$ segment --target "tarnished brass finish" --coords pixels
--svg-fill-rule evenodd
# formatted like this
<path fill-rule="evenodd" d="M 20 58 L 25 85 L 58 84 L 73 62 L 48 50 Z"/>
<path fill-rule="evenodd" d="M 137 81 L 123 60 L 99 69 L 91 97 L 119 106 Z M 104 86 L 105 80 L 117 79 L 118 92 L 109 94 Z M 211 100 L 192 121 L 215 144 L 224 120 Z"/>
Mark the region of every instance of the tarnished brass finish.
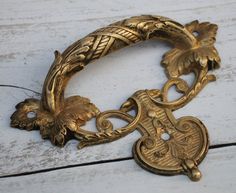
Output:
<path fill-rule="evenodd" d="M 99 29 L 68 47 L 62 54 L 55 50 L 55 59 L 45 80 L 41 100 L 33 99 L 27 99 L 16 106 L 16 110 L 11 117 L 11 126 L 28 130 L 39 129 L 43 139 L 49 138 L 54 145 L 62 146 L 70 139 L 75 138 L 81 141 L 77 147 L 81 148 L 86 146 L 114 141 L 136 130 L 140 132 L 142 136 L 133 146 L 133 154 L 136 161 L 144 168 L 158 174 L 171 175 L 182 173 L 187 174 L 192 181 L 200 180 L 201 174 L 197 167 L 206 155 L 209 145 L 208 136 L 206 128 L 200 120 L 191 116 L 175 119 L 172 112 L 182 107 L 194 98 L 207 83 L 216 80 L 214 75 L 208 75 L 208 71 L 219 67 L 220 59 L 214 45 L 217 25 L 206 22 L 202 23 L 194 21 L 184 26 L 168 18 L 157 16 L 144 15 L 129 18 L 112 24 L 104 28 Z M 89 63 L 114 51 L 135 43 L 154 38 L 170 41 L 174 47 L 163 56 L 162 64 L 166 70 L 168 80 L 161 90 L 156 89 L 150 90 L 140 90 L 135 93 L 121 106 L 120 110 L 111 110 L 102 112 L 86 98 L 79 96 L 64 98 L 64 91 L 67 84 L 72 75 L 81 70 Z M 168 91 L 171 86 L 176 86 L 176 91 L 182 93 L 181 97 L 172 101 L 168 101 L 167 96 Z M 87 121 L 96 117 L 97 132 L 88 131 L 81 128 Z M 114 129 L 112 123 L 107 119 L 113 117 L 125 120 L 128 124 L 121 128 Z M 191 73 L 195 73 L 195 80 L 191 86 L 179 76 Z M 131 116 L 128 112 L 135 109 L 137 115 Z"/>

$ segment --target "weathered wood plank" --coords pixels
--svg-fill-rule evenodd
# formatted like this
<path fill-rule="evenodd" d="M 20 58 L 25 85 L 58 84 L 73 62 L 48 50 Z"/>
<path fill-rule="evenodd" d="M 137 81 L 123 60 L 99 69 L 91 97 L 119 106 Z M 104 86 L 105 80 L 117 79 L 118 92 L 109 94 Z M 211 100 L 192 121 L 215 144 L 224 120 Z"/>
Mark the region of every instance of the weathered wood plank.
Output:
<path fill-rule="evenodd" d="M 236 164 L 236 146 L 233 147 L 221 148 L 210 150 L 210 151 L 207 157 L 200 167 L 203 173 L 203 178 L 198 182 L 190 182 L 186 176 L 175 176 L 169 177 L 156 175 L 145 171 L 141 168 L 132 160 L 87 166 L 58 170 L 54 171 L 23 176 L 0 179 L 0 192 L 5 193 L 11 192 L 12 193 L 27 193 L 32 191 L 36 193 L 57 192 L 69 193 L 73 192 L 94 193 L 108 193 L 132 192 L 141 193 L 146 192 L 153 193 L 151 192 L 196 193 L 202 192 L 207 193 L 221 193 L 226 191 L 228 193 L 236 193 Z"/>
<path fill-rule="evenodd" d="M 189 13 L 194 12 L 198 13 L 200 17 L 202 13 L 205 14 L 206 10 L 210 10 L 215 13 L 208 17 L 213 17 L 222 14 L 228 14 L 227 11 L 223 12 L 217 12 L 217 8 L 227 6 L 229 7 L 236 3 L 232 0 L 221 1 L 215 0 L 213 4 L 211 1 L 193 1 L 179 0 L 177 4 L 171 0 L 151 0 L 145 4 L 145 1 L 141 0 L 129 1 L 123 1 L 117 0 L 110 2 L 104 2 L 100 0 L 90 0 L 84 1 L 68 0 L 61 2 L 56 1 L 58 0 L 44 0 L 40 1 L 32 0 L 22 0 L 21 2 L 14 0 L 1 0 L 1 17 L 0 24 L 5 25 L 26 24 L 31 23 L 35 24 L 49 22 L 59 22 L 77 20 L 81 21 L 84 20 L 94 20 L 106 18 L 110 18 L 148 13 L 155 13 L 168 14 L 179 13 L 179 18 L 183 18 L 183 15 L 180 13 L 187 12 L 190 18 L 191 17 Z"/>
<path fill-rule="evenodd" d="M 221 54 L 223 67 L 227 67 L 227 69 L 221 69 L 221 73 L 225 74 L 223 80 L 228 83 L 235 80 L 235 69 L 234 64 L 236 60 L 232 48 L 236 40 L 235 23 L 235 13 L 236 3 L 228 0 L 223 3 L 219 1 L 212 3 L 205 1 L 181 1 L 177 4 L 166 1 L 150 2 L 150 6 L 143 6 L 144 2 L 140 0 L 138 1 L 123 1 L 115 2 L 106 5 L 106 10 L 100 1 L 81 1 L 62 3 L 51 1 L 43 1 L 37 2 L 33 1 L 21 2 L 21 9 L 18 9 L 18 1 L 5 1 L 1 7 L 0 18 L 0 51 L 1 65 L 0 80 L 1 84 L 9 84 L 22 86 L 40 91 L 45 77 L 50 65 L 53 60 L 53 51 L 56 49 L 63 51 L 68 45 L 92 31 L 109 23 L 132 15 L 153 13 L 151 14 L 160 14 L 171 17 L 182 23 L 186 23 L 196 19 L 203 21 L 210 21 L 219 24 L 219 31 L 216 44 Z M 147 54 L 140 55 L 140 63 L 145 64 L 146 69 L 158 65 L 164 50 L 160 50 L 158 45 L 152 49 L 153 45 L 147 44 L 151 49 L 146 48 L 146 52 L 151 52 Z M 131 64 L 127 63 L 127 59 L 138 56 L 136 50 L 142 48 L 145 50 L 145 46 L 138 46 L 134 48 L 133 54 L 130 52 L 123 52 L 122 58 L 118 59 L 119 54 L 112 55 L 112 61 L 116 60 L 120 65 L 125 64 L 127 71 L 131 68 Z M 9 72 L 14 73 L 16 77 L 13 79 L 6 78 L 11 74 Z M 110 60 L 105 60 L 104 68 L 110 64 Z M 94 68 L 101 68 L 97 62 Z M 158 81 L 159 77 L 155 77 L 154 81 Z M 65 9 L 62 15 L 60 10 Z M 72 89 L 78 90 L 79 86 Z M 106 70 L 100 70 L 104 73 Z"/>
<path fill-rule="evenodd" d="M 0 118 L 0 169 L 0 175 L 6 175 L 27 172 L 49 168 L 61 167 L 62 166 L 79 164 L 103 160 L 109 160 L 132 156 L 131 151 L 132 146 L 139 137 L 140 136 L 137 131 L 129 135 L 124 138 L 110 144 L 106 144 L 95 146 L 85 148 L 81 150 L 77 150 L 77 143 L 75 140 L 71 141 L 63 148 L 54 147 L 50 142 L 42 139 L 38 131 L 33 131 L 29 132 L 20 130 L 18 129 L 10 128 L 9 124 L 10 120 L 9 121 L 10 116 L 14 110 L 14 105 L 26 98 L 33 97 L 37 98 L 38 96 L 31 92 L 20 89 L 2 87 L 1 90 L 0 101 L 1 105 Z M 209 111 L 209 113 L 204 112 L 202 113 L 208 117 L 205 120 L 209 130 L 211 144 L 217 144 L 222 143 L 235 142 L 236 133 L 232 130 L 227 133 L 214 122 L 214 116 L 210 116 L 213 111 Z M 195 111 L 198 105 L 197 102 L 192 104 L 195 105 Z M 190 109 L 187 109 L 185 113 L 189 113 Z M 219 124 L 225 125 L 228 123 L 224 122 Z M 215 110 L 220 112 L 220 108 Z M 91 128 L 94 124 L 90 124 Z M 212 124 L 212 128 L 208 125 Z"/>
<path fill-rule="evenodd" d="M 234 64 L 236 60 L 233 48 L 236 44 L 235 17 L 236 2 L 232 1 L 215 1 L 214 3 L 205 1 L 192 1 L 181 0 L 177 4 L 172 1 L 149 1 L 150 6 L 143 6 L 147 2 L 142 0 L 132 1 L 113 1 L 104 5 L 104 1 L 67 1 L 59 2 L 55 0 L 45 1 L 26 0 L 21 2 L 14 0 L 10 1 L 6 0 L 1 2 L 0 13 L 0 84 L 10 84 L 29 88 L 41 93 L 42 84 L 53 58 L 52 52 L 56 49 L 63 50 L 74 41 L 90 32 L 111 22 L 133 15 L 150 13 L 164 15 L 183 23 L 196 19 L 214 22 L 219 25 L 219 32 L 217 38 L 217 47 L 222 58 L 222 68 L 217 71 L 218 81 L 206 87 L 194 101 L 176 113 L 177 116 L 190 115 L 199 117 L 208 127 L 212 144 L 217 144 L 235 142 L 236 134 L 234 127 L 236 123 L 236 97 L 235 82 L 236 68 Z M 1 143 L 0 156 L 0 175 L 24 172 L 62 166 L 131 156 L 131 149 L 132 145 L 139 135 L 135 133 L 111 144 L 89 147 L 79 152 L 76 148 L 77 141 L 70 142 L 64 149 L 51 146 L 50 142 L 41 140 L 38 132 L 26 132 L 9 128 L 9 118 L 14 109 L 15 104 L 32 95 L 32 93 L 16 89 L 0 87 L 0 139 Z M 147 42 L 124 50 L 120 51 L 89 65 L 86 69 L 71 79 L 66 95 L 78 94 L 89 97 L 102 110 L 116 108 L 136 90 L 146 88 L 161 88 L 166 79 L 163 70 L 159 64 L 162 54 L 170 48 L 165 43 Z"/>

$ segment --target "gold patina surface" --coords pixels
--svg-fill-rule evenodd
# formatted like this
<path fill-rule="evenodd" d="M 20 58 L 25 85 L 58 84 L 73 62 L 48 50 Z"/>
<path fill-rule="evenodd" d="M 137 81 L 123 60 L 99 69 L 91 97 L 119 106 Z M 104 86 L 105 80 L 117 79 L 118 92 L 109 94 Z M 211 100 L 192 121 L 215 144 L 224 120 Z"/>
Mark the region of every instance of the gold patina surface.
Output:
<path fill-rule="evenodd" d="M 207 153 L 209 145 L 207 130 L 201 121 L 196 118 L 188 116 L 175 119 L 172 112 L 184 106 L 194 98 L 208 82 L 215 81 L 216 77 L 207 71 L 219 68 L 220 58 L 214 45 L 217 29 L 217 25 L 206 22 L 201 23 L 194 21 L 184 26 L 168 18 L 159 16 L 146 15 L 129 18 L 112 24 L 106 27 L 99 29 L 74 43 L 62 53 L 55 51 L 55 59 L 48 73 L 44 83 L 41 100 L 30 98 L 18 104 L 15 111 L 11 117 L 11 126 L 28 130 L 38 129 L 44 139 L 50 139 L 53 144 L 63 146 L 69 139 L 79 139 L 78 149 L 86 146 L 110 142 L 119 139 L 136 130 L 140 132 L 142 136 L 133 146 L 133 155 L 138 164 L 150 171 L 158 174 L 171 175 L 182 173 L 188 175 L 191 180 L 196 181 L 201 178 L 201 174 L 197 167 Z M 89 63 L 119 49 L 149 39 L 161 39 L 170 42 L 174 47 L 163 56 L 162 64 L 169 79 L 161 89 L 141 90 L 134 93 L 127 101 L 122 104 L 120 109 L 102 112 L 87 98 L 80 96 L 74 96 L 64 99 L 64 90 L 70 78 L 77 72 L 83 69 Z M 182 94 L 180 98 L 169 102 L 167 97 L 168 91 L 172 86 L 176 86 L 176 91 Z M 97 132 L 89 131 L 81 128 L 92 118 L 96 119 Z M 109 118 L 117 118 L 126 121 L 127 125 L 121 128 L 114 128 Z M 195 79 L 192 85 L 188 85 L 186 81 L 180 78 L 185 74 L 194 73 Z M 134 109 L 136 113 L 133 117 L 129 112 Z"/>

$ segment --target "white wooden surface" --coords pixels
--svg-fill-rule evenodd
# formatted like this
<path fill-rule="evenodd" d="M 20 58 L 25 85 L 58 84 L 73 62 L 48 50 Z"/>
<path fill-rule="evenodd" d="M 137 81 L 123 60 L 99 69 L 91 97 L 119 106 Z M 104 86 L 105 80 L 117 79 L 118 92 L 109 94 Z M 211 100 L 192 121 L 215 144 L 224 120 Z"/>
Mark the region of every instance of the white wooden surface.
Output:
<path fill-rule="evenodd" d="M 111 193 L 130 192 L 167 192 L 180 193 L 219 192 L 236 193 L 236 177 L 234 174 L 236 171 L 235 159 L 236 161 L 236 147 L 229 147 L 225 148 L 211 150 L 206 160 L 202 164 L 200 168 L 203 170 L 204 176 L 200 182 L 190 182 L 186 176 L 174 176 L 170 177 L 164 176 L 158 176 L 149 172 L 145 171 L 141 168 L 132 160 L 95 165 L 66 169 L 58 170 L 45 173 L 34 174 L 25 176 L 15 177 L 2 179 L 0 182 L 0 192 L 3 193 L 13 192 L 22 193 L 29 193 L 33 192 L 38 193 L 54 192 L 61 193 L 69 193 L 73 192 L 94 193 L 113 192 Z"/>
<path fill-rule="evenodd" d="M 184 24 L 193 20 L 208 21 L 219 24 L 216 46 L 222 58 L 222 68 L 215 72 L 218 78 L 217 82 L 209 84 L 192 102 L 174 114 L 178 117 L 185 115 L 191 115 L 200 118 L 208 128 L 212 145 L 236 144 L 236 55 L 234 49 L 236 45 L 236 2 L 232 0 L 217 1 L 181 0 L 177 1 L 165 0 L 132 0 L 128 1 L 122 0 L 111 1 L 103 0 L 70 0 L 66 1 L 48 0 L 0 0 L 0 178 L 0 192 L 29 192 L 33 190 L 37 192 L 55 192 L 67 190 L 67 192 L 115 192 L 144 192 L 148 188 L 149 192 L 169 192 L 174 190 L 178 192 L 198 191 L 205 192 L 221 192 L 225 190 L 229 192 L 236 192 L 235 147 L 224 147 L 212 149 L 209 155 L 201 166 L 204 176 L 200 183 L 191 183 L 183 176 L 170 177 L 156 176 L 139 168 L 133 160 L 116 162 L 117 159 L 130 158 L 132 145 L 139 136 L 137 132 L 113 143 L 90 147 L 78 151 L 76 147 L 77 141 L 71 141 L 63 148 L 54 147 L 47 141 L 42 140 L 38 131 L 28 132 L 15 129 L 9 127 L 9 118 L 14 109 L 15 104 L 29 97 L 40 97 L 37 93 L 41 92 L 43 82 L 47 72 L 53 60 L 53 51 L 57 49 L 63 51 L 68 45 L 92 31 L 113 22 L 133 15 L 146 14 L 153 14 L 166 16 L 174 19 Z M 73 77 L 67 89 L 66 96 L 77 94 L 88 97 L 102 110 L 117 108 L 136 90 L 146 88 L 161 88 L 166 79 L 162 68 L 159 64 L 163 53 L 169 49 L 169 45 L 162 42 L 147 42 L 117 52 L 89 65 L 85 70 Z M 14 174 L 27 174 L 27 172 L 37 173 L 16 177 L 10 177 Z M 113 163 L 95 164 L 105 160 Z M 89 124 L 90 129 L 94 129 L 93 125 Z M 48 168 L 54 172 L 47 172 Z M 65 166 L 67 169 L 58 169 Z"/>

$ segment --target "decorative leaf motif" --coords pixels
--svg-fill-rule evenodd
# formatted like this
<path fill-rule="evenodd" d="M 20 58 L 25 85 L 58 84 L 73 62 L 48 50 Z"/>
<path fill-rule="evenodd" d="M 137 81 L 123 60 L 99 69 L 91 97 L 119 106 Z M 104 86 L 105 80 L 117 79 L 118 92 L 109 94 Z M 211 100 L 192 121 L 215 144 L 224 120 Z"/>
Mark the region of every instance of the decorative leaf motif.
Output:
<path fill-rule="evenodd" d="M 55 124 L 53 128 L 52 127 L 52 132 L 51 139 L 53 143 L 58 145 L 60 146 L 64 145 L 70 135 L 67 133 L 75 132 L 88 121 L 100 113 L 99 109 L 87 98 L 79 96 L 74 96 L 67 98 L 65 101 L 63 110 L 56 116 L 55 120 Z"/>
<path fill-rule="evenodd" d="M 190 23 L 185 25 L 186 29 L 191 33 L 196 33 L 196 38 L 201 45 L 213 45 L 215 42 L 215 38 L 217 31 L 218 28 L 217 25 L 206 22 L 200 23 L 196 20 Z"/>
<path fill-rule="evenodd" d="M 199 66 L 203 68 L 208 67 L 208 70 L 219 68 L 220 60 L 218 53 L 214 45 L 217 28 L 216 24 L 211 24 L 207 22 L 202 23 L 198 23 L 198 21 L 194 21 L 186 25 L 186 29 L 191 33 L 197 33 L 196 38 L 197 42 L 196 46 L 190 49 L 185 50 L 181 50 L 177 48 L 172 49 L 164 55 L 162 63 L 165 68 L 166 66 L 167 74 L 171 77 L 178 77 L 183 74 L 187 74 L 195 68 Z"/>
<path fill-rule="evenodd" d="M 50 129 L 53 124 L 54 120 L 50 113 L 41 109 L 41 105 L 39 100 L 31 98 L 30 98 L 16 105 L 16 111 L 12 114 L 11 119 L 11 127 L 21 128 L 29 131 L 32 130 L 40 129 L 41 134 L 44 139 L 49 137 L 50 133 Z M 29 113 L 33 113 L 34 116 L 30 117 L 29 118 Z"/>
<path fill-rule="evenodd" d="M 82 62 L 85 58 L 86 53 L 89 52 L 90 49 L 94 42 L 95 37 L 88 37 L 84 38 L 84 41 L 78 41 L 78 45 L 80 46 L 77 46 L 73 49 L 69 51 L 65 50 L 67 51 L 64 52 L 68 54 L 66 54 L 65 60 L 67 63 L 71 63 Z M 69 48 L 67 49 L 69 50 Z M 68 53 L 66 52 L 70 52 Z"/>
<path fill-rule="evenodd" d="M 78 96 L 74 96 L 67 98 L 65 102 L 65 107 L 63 111 L 66 112 L 71 115 L 75 115 L 77 117 L 74 117 L 75 120 L 79 120 L 83 122 L 85 122 L 96 116 L 100 111 L 98 109 L 93 103 L 91 103 L 89 99 L 84 97 Z"/>
<path fill-rule="evenodd" d="M 16 105 L 16 111 L 12 114 L 11 119 L 11 126 L 14 127 L 21 127 L 22 129 L 31 130 L 35 129 L 37 119 L 36 115 L 35 117 L 28 118 L 27 114 L 31 112 L 32 112 L 36 113 L 39 109 L 40 105 L 40 101 L 36 99 L 30 98 L 32 99 L 27 99 L 24 101 Z"/>

